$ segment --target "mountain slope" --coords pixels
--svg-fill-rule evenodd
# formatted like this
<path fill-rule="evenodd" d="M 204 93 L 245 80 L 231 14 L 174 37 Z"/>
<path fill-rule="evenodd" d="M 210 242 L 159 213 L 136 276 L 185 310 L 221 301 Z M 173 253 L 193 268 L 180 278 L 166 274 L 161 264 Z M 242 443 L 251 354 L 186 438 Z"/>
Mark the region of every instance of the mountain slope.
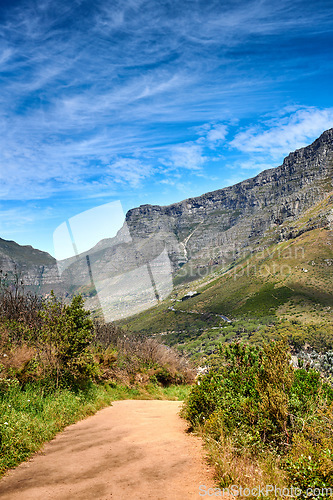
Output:
<path fill-rule="evenodd" d="M 255 177 L 232 186 L 164 207 L 147 205 L 132 209 L 126 214 L 126 222 L 115 238 L 103 240 L 88 252 L 61 263 L 63 271 L 59 278 L 56 263 L 48 254 L 7 242 L 3 249 L 3 267 L 12 269 L 15 262 L 24 271 L 29 283 L 38 287 L 41 293 L 53 288 L 58 292 L 67 293 L 85 292 L 88 305 L 92 308 L 98 307 L 91 277 L 97 282 L 120 278 L 127 273 L 136 272 L 167 251 L 167 260 L 170 259 L 174 286 L 182 285 L 210 275 L 216 271 L 224 273 L 231 266 L 239 265 L 250 254 L 260 255 L 260 251 L 267 251 L 272 248 L 282 248 L 284 243 L 301 237 L 313 239 L 319 238 L 320 228 L 329 227 L 332 210 L 330 193 L 333 189 L 333 128 L 323 133 L 312 145 L 291 153 L 279 167 L 264 171 Z M 229 314 L 242 306 L 237 304 L 237 296 L 246 294 L 247 287 L 259 291 L 252 279 L 245 285 L 239 278 L 230 288 L 229 299 L 223 298 Z M 305 273 L 308 279 L 318 269 L 314 266 L 311 272 Z M 261 278 L 263 282 L 273 279 L 266 276 Z M 222 311 L 221 301 L 218 306 L 218 314 Z M 201 301 L 200 296 L 190 301 Z M 212 293 L 216 298 L 220 295 L 216 292 Z M 132 296 L 128 295 L 128 300 L 132 301 Z M 295 265 L 293 274 L 297 273 Z"/>
<path fill-rule="evenodd" d="M 296 218 L 327 195 L 333 189 L 333 129 L 324 132 L 312 145 L 290 154 L 280 167 L 264 171 L 255 177 L 232 186 L 172 205 L 164 207 L 146 205 L 129 211 L 126 218 L 130 233 L 143 254 L 145 250 L 148 258 L 152 241 L 158 247 L 158 243 L 165 242 L 176 271 L 180 265 L 193 259 L 197 260 L 199 265 L 207 263 L 207 249 L 216 249 L 217 256 L 213 251 L 210 255 L 218 264 L 231 253 L 239 252 L 244 248 L 256 244 L 268 229 L 281 226 L 284 222 Z M 199 255 L 204 249 L 203 256 Z"/>
<path fill-rule="evenodd" d="M 50 285 L 58 283 L 59 279 L 57 275 L 56 260 L 46 252 L 36 249 L 29 245 L 22 246 L 13 241 L 11 241 L 0 238 L 0 268 L 3 273 L 19 273 L 24 280 L 25 284 L 34 289 L 39 289 L 42 283 Z"/>
<path fill-rule="evenodd" d="M 105 240 L 89 252 L 91 264 L 98 279 L 108 276 L 115 276 L 139 267 L 154 259 L 166 248 L 173 267 L 176 283 L 189 281 L 201 276 L 203 267 L 207 267 L 225 265 L 235 260 L 245 249 L 256 248 L 260 244 L 267 246 L 288 237 L 284 223 L 290 222 L 299 217 L 318 202 L 324 200 L 333 188 L 333 128 L 323 133 L 312 145 L 291 153 L 279 167 L 264 171 L 255 177 L 232 186 L 209 193 L 165 207 L 146 205 L 130 210 L 126 216 L 126 224 L 115 239 Z M 84 254 L 78 260 L 70 263 L 63 276 L 66 286 L 80 287 L 90 282 Z M 312 223 L 320 226 L 322 221 L 318 220 Z"/>
<path fill-rule="evenodd" d="M 161 337 L 167 343 L 180 345 L 193 352 L 208 352 L 220 342 L 227 341 L 237 335 L 243 336 L 258 331 L 265 325 L 284 319 L 306 324 L 326 325 L 325 332 L 331 331 L 333 326 L 333 192 L 296 219 L 281 225 L 277 231 L 286 237 L 277 242 L 265 247 L 265 237 L 259 243 L 258 247 L 253 251 L 246 252 L 228 266 L 217 267 L 202 278 L 185 285 L 178 285 L 171 296 L 160 305 L 131 318 L 124 319 L 120 324 L 128 330 Z M 198 292 L 195 296 L 185 299 L 189 291 Z M 230 326 L 221 316 L 229 318 L 233 321 Z M 266 239 L 275 238 L 270 234 Z"/>

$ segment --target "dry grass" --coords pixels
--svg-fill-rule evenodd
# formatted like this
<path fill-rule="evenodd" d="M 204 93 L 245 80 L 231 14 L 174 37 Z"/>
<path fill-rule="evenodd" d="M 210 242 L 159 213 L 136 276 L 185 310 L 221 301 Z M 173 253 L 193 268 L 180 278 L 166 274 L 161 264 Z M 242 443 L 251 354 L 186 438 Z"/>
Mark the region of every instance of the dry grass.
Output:
<path fill-rule="evenodd" d="M 111 324 L 107 324 L 95 323 L 95 336 L 96 342 L 104 346 L 101 356 L 104 357 L 103 362 L 106 373 L 113 378 L 124 383 L 147 383 L 154 375 L 161 384 L 177 383 L 190 384 L 194 381 L 196 374 L 188 358 L 181 355 L 174 349 L 160 343 L 154 339 L 140 336 L 127 336 L 124 331 Z M 105 356 L 111 359 L 114 363 L 109 363 Z"/>
<path fill-rule="evenodd" d="M 10 380 L 14 377 L 21 383 L 36 380 L 41 376 L 42 371 L 40 366 L 36 365 L 32 371 L 30 369 L 31 364 L 34 364 L 34 360 L 36 359 L 36 351 L 33 347 L 29 346 L 24 342 L 10 342 L 6 326 L 1 325 L 0 336 L 0 380 Z"/>
<path fill-rule="evenodd" d="M 223 437 L 218 441 L 204 434 L 204 438 L 209 454 L 209 461 L 215 467 L 216 473 L 216 478 L 221 488 L 226 488 L 235 485 L 244 489 L 247 488 L 251 490 L 260 486 L 273 485 L 279 488 L 287 487 L 287 481 L 285 473 L 279 467 L 275 456 L 267 454 L 265 457 L 259 458 L 248 455 L 242 451 L 241 455 L 235 448 L 232 439 Z M 258 497 L 248 496 L 240 496 L 237 498 L 244 498 L 253 499 Z M 275 498 L 274 494 L 271 498 Z"/>

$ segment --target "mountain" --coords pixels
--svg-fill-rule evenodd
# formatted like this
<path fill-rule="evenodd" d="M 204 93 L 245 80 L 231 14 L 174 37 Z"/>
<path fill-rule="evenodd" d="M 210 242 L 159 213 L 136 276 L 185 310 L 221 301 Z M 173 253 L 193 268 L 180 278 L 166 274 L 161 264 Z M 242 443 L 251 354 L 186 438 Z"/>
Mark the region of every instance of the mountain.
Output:
<path fill-rule="evenodd" d="M 134 276 L 137 269 L 143 268 L 166 252 L 172 268 L 173 281 L 175 285 L 192 281 L 219 268 L 224 268 L 249 253 L 260 251 L 275 243 L 295 237 L 298 232 L 323 227 L 328 224 L 331 209 L 329 203 L 324 210 L 316 212 L 300 228 L 292 225 L 314 206 L 328 198 L 333 189 L 333 128 L 323 133 L 312 145 L 291 153 L 279 167 L 264 171 L 255 177 L 232 186 L 167 206 L 145 205 L 130 210 L 126 216 L 126 223 L 115 238 L 104 240 L 88 252 L 90 261 L 90 274 L 85 254 L 63 263 L 62 279 L 66 289 L 80 290 L 91 296 L 94 287 L 91 281 L 91 274 L 106 297 L 120 291 L 103 285 L 107 280 L 113 278 L 113 285 L 117 279 L 127 273 L 129 277 Z M 127 293 L 127 304 L 139 299 L 133 297 L 133 293 Z M 90 306 L 95 307 L 93 299 L 88 299 Z M 129 285 L 119 281 L 121 288 Z M 153 305 L 155 300 L 151 299 L 146 303 Z"/>
<path fill-rule="evenodd" d="M 123 321 L 128 327 L 149 333 L 166 331 L 177 328 L 179 332 L 186 322 L 186 328 L 206 328 L 208 315 L 213 325 L 218 315 L 233 316 L 251 314 L 258 317 L 259 309 L 250 304 L 268 303 L 262 309 L 266 315 L 279 314 L 280 308 L 297 307 L 292 304 L 296 296 L 315 301 L 319 308 L 329 307 L 332 300 L 332 263 L 333 129 L 325 131 L 314 143 L 289 154 L 281 166 L 264 171 L 255 177 L 232 186 L 167 206 L 145 205 L 128 211 L 124 225 L 114 238 L 103 240 L 88 252 L 56 264 L 51 256 L 28 247 L 21 247 L 13 242 L 3 242 L 3 266 L 13 268 L 15 262 L 26 273 L 29 283 L 42 294 L 54 288 L 57 293 L 67 294 L 81 292 L 86 296 L 86 305 L 92 309 L 103 307 L 106 319 L 133 318 Z M 181 303 L 184 310 L 195 307 L 200 314 L 181 320 L 171 308 L 178 309 L 177 300 L 200 288 L 200 293 Z M 284 266 L 283 277 L 278 271 Z M 272 271 L 274 262 L 278 270 Z M 235 274 L 237 269 L 244 269 Z"/>
<path fill-rule="evenodd" d="M 226 325 L 223 316 L 239 322 L 257 320 L 268 323 L 283 318 L 304 323 L 333 325 L 333 129 L 325 132 L 311 145 L 291 153 L 279 167 L 265 171 L 253 178 L 236 185 L 166 207 L 144 205 L 127 213 L 127 225 L 146 259 L 153 242 L 165 241 L 173 264 L 175 289 L 169 298 L 153 308 L 125 320 L 120 323 L 130 330 L 154 335 L 161 334 L 164 340 L 173 343 L 192 338 L 196 344 L 202 336 L 213 338 L 222 330 L 231 332 L 231 326 Z"/>
<path fill-rule="evenodd" d="M 216 339 L 222 342 L 238 334 L 244 336 L 248 330 L 251 335 L 263 325 L 272 324 L 280 319 L 284 319 L 302 324 L 326 325 L 325 330 L 331 332 L 333 325 L 333 192 L 296 218 L 286 221 L 277 227 L 273 227 L 262 236 L 257 246 L 247 248 L 227 264 L 202 267 L 202 277 L 189 282 L 176 285 L 171 295 L 157 306 L 132 317 L 122 320 L 121 325 L 130 331 L 135 331 L 150 335 L 161 335 L 164 342 L 174 344 L 199 345 L 199 349 L 211 342 L 216 346 Z"/>
<path fill-rule="evenodd" d="M 13 241 L 7 240 L 0 238 L 0 270 L 4 273 L 17 273 L 22 276 L 26 285 L 31 289 L 36 291 L 40 290 L 42 283 L 45 289 L 51 287 L 60 282 L 59 278 L 57 274 L 56 261 L 51 255 L 46 252 L 36 249 L 29 245 L 22 246 Z"/>
<path fill-rule="evenodd" d="M 131 235 L 144 255 L 144 248 L 149 255 L 152 243 L 158 248 L 165 242 L 175 270 L 190 261 L 198 262 L 198 266 L 207 265 L 207 253 L 218 264 L 240 252 L 245 248 L 258 245 L 264 235 L 268 236 L 267 245 L 271 242 L 289 237 L 283 226 L 283 222 L 294 220 L 320 200 L 324 199 L 333 190 L 333 128 L 323 133 L 312 145 L 291 153 L 279 167 L 264 171 L 255 177 L 232 186 L 165 207 L 145 205 L 129 211 L 126 218 Z M 325 224 L 324 220 L 316 220 L 313 224 Z"/>

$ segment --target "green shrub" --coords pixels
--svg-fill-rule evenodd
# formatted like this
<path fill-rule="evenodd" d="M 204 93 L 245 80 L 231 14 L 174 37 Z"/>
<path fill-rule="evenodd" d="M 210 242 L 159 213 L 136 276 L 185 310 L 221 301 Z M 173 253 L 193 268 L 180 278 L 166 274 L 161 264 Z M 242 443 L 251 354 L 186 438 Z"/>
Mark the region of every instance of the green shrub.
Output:
<path fill-rule="evenodd" d="M 185 405 L 184 414 L 193 426 L 200 425 L 208 439 L 212 439 L 224 450 L 227 442 L 233 456 L 227 460 L 214 460 L 229 469 L 230 460 L 241 461 L 252 456 L 257 463 L 263 463 L 266 456 L 275 457 L 274 475 L 281 466 L 288 474 L 290 484 L 301 489 L 333 486 L 333 388 L 314 370 L 292 369 L 288 345 L 283 340 L 264 345 L 262 349 L 235 343 L 220 350 L 220 368 L 202 377 L 190 393 Z M 224 486 L 229 473 L 221 471 L 220 476 Z"/>
<path fill-rule="evenodd" d="M 57 384 L 62 376 L 68 377 L 76 379 L 81 378 L 91 378 L 97 370 L 95 364 L 92 354 L 87 350 L 94 337 L 93 330 L 93 323 L 90 317 L 90 313 L 83 308 L 83 298 L 79 295 L 74 297 L 70 305 L 65 305 L 52 294 L 50 298 L 43 304 L 43 308 L 40 312 L 41 326 L 38 338 L 38 349 L 41 354 L 41 358 L 46 369 L 50 368 L 55 373 Z"/>
<path fill-rule="evenodd" d="M 279 441 L 284 435 L 289 443 L 290 437 L 287 428 L 289 397 L 290 392 L 293 381 L 293 370 L 290 364 L 290 355 L 288 346 L 282 341 L 269 344 L 264 346 L 262 355 L 261 364 L 258 372 L 256 385 L 259 395 L 259 404 L 258 427 L 264 441 L 269 440 Z"/>
<path fill-rule="evenodd" d="M 304 491 L 308 488 L 325 488 L 332 487 L 333 481 L 333 405 L 328 403 L 321 398 L 318 398 L 316 408 L 305 416 L 301 430 L 294 435 L 291 450 L 286 456 L 283 463 L 285 469 L 288 473 L 292 483 Z M 319 498 L 324 498 L 324 495 L 319 496 Z M 303 494 L 302 498 L 306 498 Z"/>
<path fill-rule="evenodd" d="M 223 394 L 223 380 L 221 374 L 208 374 L 199 379 L 193 388 L 186 402 L 186 405 L 184 411 L 184 416 L 189 420 L 192 425 L 202 424 L 219 406 L 219 402 Z"/>

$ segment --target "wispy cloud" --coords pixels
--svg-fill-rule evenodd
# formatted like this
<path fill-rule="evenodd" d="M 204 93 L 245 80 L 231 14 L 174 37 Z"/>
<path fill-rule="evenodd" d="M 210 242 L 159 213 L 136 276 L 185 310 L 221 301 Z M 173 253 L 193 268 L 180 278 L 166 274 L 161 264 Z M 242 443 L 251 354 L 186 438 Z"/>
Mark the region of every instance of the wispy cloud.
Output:
<path fill-rule="evenodd" d="M 0 237 L 7 239 L 14 239 L 16 234 L 21 234 L 23 233 L 28 234 L 34 229 L 36 224 L 41 228 L 41 225 L 47 225 L 54 216 L 54 212 L 48 207 L 43 207 L 43 211 L 39 205 L 31 203 L 22 205 L 7 207 L 2 204 L 0 206 Z"/>
<path fill-rule="evenodd" d="M 266 120 L 262 124 L 248 128 L 243 131 L 239 132 L 231 142 L 231 146 L 236 148 L 241 151 L 249 153 L 263 153 L 273 156 L 279 156 L 287 154 L 291 151 L 303 147 L 316 138 L 325 130 L 333 127 L 333 108 L 326 109 L 322 109 L 310 108 L 301 108 L 291 113 L 287 113 L 277 118 Z"/>
<path fill-rule="evenodd" d="M 98 200 L 108 193 L 112 196 L 127 189 L 140 194 L 143 186 L 163 181 L 165 189 L 174 182 L 185 185 L 190 174 L 197 182 L 196 189 L 201 191 L 204 175 L 221 183 L 230 175 L 226 166 L 223 172 L 222 161 L 226 156 L 225 165 L 232 164 L 228 156 L 238 151 L 243 157 L 238 162 L 243 172 L 256 170 L 278 156 L 308 142 L 331 123 L 331 92 L 321 82 L 313 90 L 313 82 L 329 75 L 332 68 L 331 56 L 333 11 L 326 1 L 320 0 L 314 5 L 304 0 L 289 1 L 257 0 L 194 2 L 189 0 L 165 2 L 154 0 L 98 1 L 76 0 L 71 2 L 44 0 L 20 0 L 0 7 L 0 195 L 3 200 L 39 199 L 52 200 L 74 197 Z M 279 117 L 257 124 L 270 111 Z M 281 115 L 277 110 L 291 104 L 296 108 Z M 316 99 L 320 94 L 328 109 L 321 109 Z M 235 124 L 244 128 L 234 138 Z"/>
<path fill-rule="evenodd" d="M 138 186 L 142 180 L 152 175 L 153 170 L 149 164 L 145 164 L 141 161 L 137 159 L 131 158 L 121 158 L 116 160 L 113 164 L 109 165 L 110 173 L 115 182 L 122 183 L 127 183 L 134 187 Z"/>
<path fill-rule="evenodd" d="M 18 227 L 21 228 L 33 221 L 34 221 L 34 217 L 32 212 L 25 210 L 21 208 L 1 209 L 0 207 L 0 230 L 2 235 L 7 233 L 7 231 L 13 230 L 13 227 L 17 229 Z"/>
<path fill-rule="evenodd" d="M 203 148 L 199 144 L 191 143 L 184 143 L 186 144 L 179 145 L 172 148 L 171 159 L 171 163 L 174 167 L 183 168 L 190 170 L 200 170 L 205 161 L 205 157 L 203 155 Z"/>
<path fill-rule="evenodd" d="M 214 1 L 200 8 L 187 1 L 177 4 L 177 9 L 171 8 L 169 4 L 148 0 L 109 3 L 101 0 L 94 4 L 81 0 L 69 3 L 43 0 L 37 4 L 31 2 L 17 3 L 3 12 L 4 21 L 0 27 L 0 68 L 6 76 L 1 83 L 0 103 L 1 151 L 0 166 L 4 183 L 3 196 L 10 198 L 22 197 L 22 190 L 27 198 L 46 197 L 80 183 L 83 190 L 91 176 L 92 164 L 101 175 L 114 176 L 114 182 L 127 182 L 133 186 L 154 173 L 154 169 L 148 169 L 144 175 L 135 174 L 138 151 L 147 156 L 159 158 L 163 147 L 163 157 L 179 169 L 202 169 L 206 158 L 205 147 L 213 149 L 221 146 L 226 137 L 226 126 L 221 124 L 244 112 L 244 92 L 253 93 L 248 105 L 255 108 L 259 90 L 274 81 L 274 74 L 269 74 L 258 63 L 256 73 L 249 73 L 242 54 L 251 47 L 252 61 L 259 61 L 262 56 L 260 45 L 262 37 L 273 36 L 271 58 L 275 58 L 274 37 L 284 33 L 284 39 L 296 38 L 300 32 L 323 33 L 330 25 L 332 17 L 326 9 L 307 10 L 298 8 L 300 3 L 257 1 L 223 4 Z M 235 139 L 234 145 L 247 151 L 260 149 L 249 131 Z M 202 139 L 188 138 L 189 124 L 210 123 Z M 122 156 L 135 173 L 119 176 L 118 166 Z M 280 142 L 293 143 L 281 133 Z M 291 60 L 300 58 L 300 52 L 290 55 Z M 265 135 L 266 143 L 274 142 Z M 294 77 L 288 69 L 288 78 Z M 26 186 L 20 190 L 20 182 Z"/>

